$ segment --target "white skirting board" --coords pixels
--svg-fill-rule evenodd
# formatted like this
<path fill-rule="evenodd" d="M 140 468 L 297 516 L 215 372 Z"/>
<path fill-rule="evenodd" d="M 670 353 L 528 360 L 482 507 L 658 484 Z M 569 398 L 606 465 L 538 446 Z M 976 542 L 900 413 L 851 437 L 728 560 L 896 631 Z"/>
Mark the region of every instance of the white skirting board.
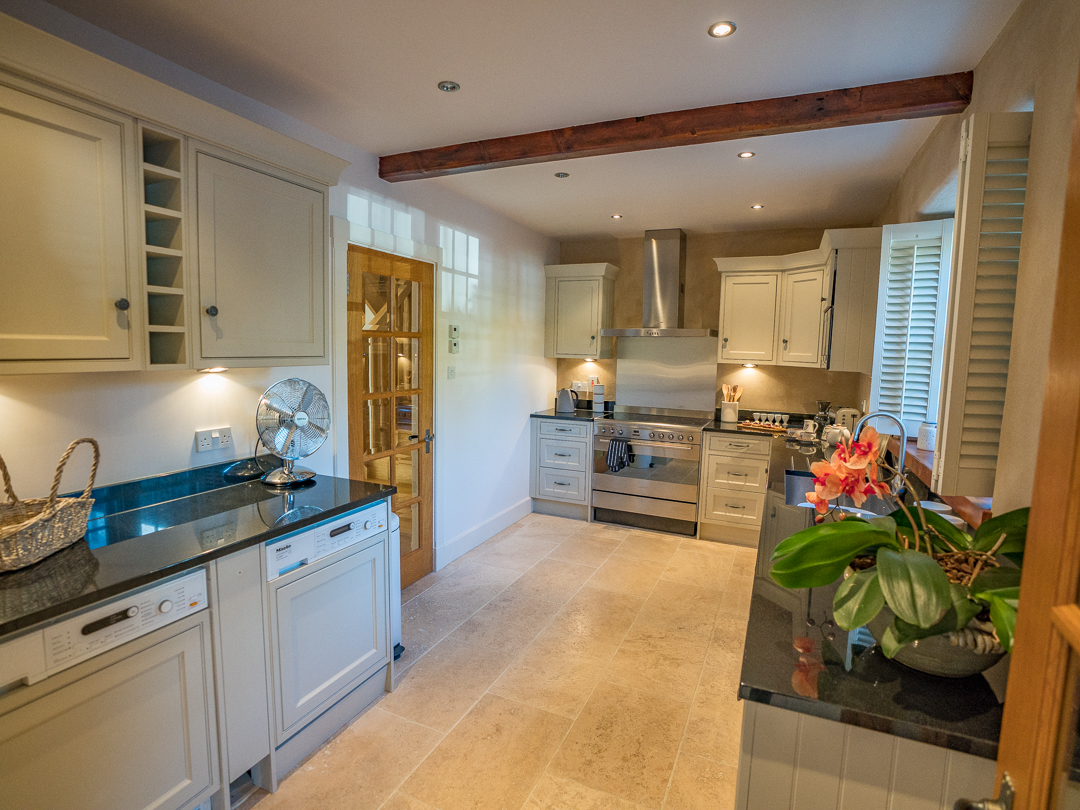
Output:
<path fill-rule="evenodd" d="M 952 810 L 957 799 L 979 800 L 993 796 L 996 767 L 995 761 L 883 733 L 745 700 L 739 765 L 736 810 Z"/>
<path fill-rule="evenodd" d="M 482 523 L 463 533 L 447 543 L 436 545 L 434 552 L 434 569 L 438 570 L 513 524 L 532 512 L 532 498 L 525 498 Z"/>

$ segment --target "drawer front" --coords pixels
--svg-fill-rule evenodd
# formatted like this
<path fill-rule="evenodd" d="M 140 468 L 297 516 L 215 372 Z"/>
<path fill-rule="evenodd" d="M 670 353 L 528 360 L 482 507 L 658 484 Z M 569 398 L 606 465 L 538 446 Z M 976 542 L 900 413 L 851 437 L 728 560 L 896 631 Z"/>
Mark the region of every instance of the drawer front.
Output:
<path fill-rule="evenodd" d="M 566 420 L 547 419 L 549 420 L 540 420 L 540 435 L 562 438 L 589 438 L 591 434 L 592 423 Z"/>
<path fill-rule="evenodd" d="M 589 442 L 567 441 L 558 439 L 540 438 L 539 466 L 555 469 L 578 470 L 582 471 L 586 469 L 586 460 L 589 456 Z"/>
<path fill-rule="evenodd" d="M 708 438 L 707 449 L 709 453 L 719 453 L 731 456 L 751 456 L 768 458 L 770 454 L 771 439 L 753 439 L 727 434 L 707 434 Z"/>
<path fill-rule="evenodd" d="M 586 476 L 584 472 L 565 470 L 556 470 L 545 468 L 539 468 L 539 497 L 543 498 L 584 503 L 586 499 Z"/>
<path fill-rule="evenodd" d="M 702 519 L 710 521 L 749 526 L 760 526 L 764 507 L 765 495 L 710 488 L 706 492 L 706 496 Z"/>
<path fill-rule="evenodd" d="M 744 492 L 765 493 L 768 483 L 768 461 L 736 456 L 717 455 L 711 453 L 707 456 L 706 477 L 705 486 L 722 488 Z"/>

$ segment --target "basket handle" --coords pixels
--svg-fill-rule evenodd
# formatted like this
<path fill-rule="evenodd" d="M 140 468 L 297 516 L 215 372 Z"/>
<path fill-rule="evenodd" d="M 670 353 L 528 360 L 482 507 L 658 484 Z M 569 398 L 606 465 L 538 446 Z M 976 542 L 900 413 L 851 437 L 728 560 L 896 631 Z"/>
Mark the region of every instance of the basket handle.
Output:
<path fill-rule="evenodd" d="M 87 498 L 92 490 L 100 460 L 100 451 L 98 443 L 92 438 L 82 438 L 74 441 L 70 444 L 60 459 L 55 474 L 49 498 L 44 511 L 49 512 L 54 508 L 57 497 L 64 468 L 74 450 L 79 444 L 86 443 L 92 446 L 94 454 L 94 460 L 90 472 L 88 482 L 80 498 Z"/>
<path fill-rule="evenodd" d="M 2 476 L 5 491 L 10 504 L 16 504 L 20 502 L 14 492 L 9 472 L 5 462 L 0 455 L 0 476 Z"/>

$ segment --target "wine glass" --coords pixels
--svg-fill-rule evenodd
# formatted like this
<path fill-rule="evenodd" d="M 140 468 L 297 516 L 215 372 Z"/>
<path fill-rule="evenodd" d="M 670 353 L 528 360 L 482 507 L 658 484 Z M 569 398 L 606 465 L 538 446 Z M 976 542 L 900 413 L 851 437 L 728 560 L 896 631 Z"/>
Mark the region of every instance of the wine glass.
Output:
<path fill-rule="evenodd" d="M 762 414 L 759 412 L 754 412 L 753 414 L 754 422 L 756 423 L 760 423 Z"/>
<path fill-rule="evenodd" d="M 789 416 L 788 414 L 782 414 L 781 417 L 783 427 L 786 429 L 788 424 Z"/>
<path fill-rule="evenodd" d="M 780 413 L 774 413 L 771 415 L 772 419 L 772 426 L 778 426 L 780 421 Z"/>

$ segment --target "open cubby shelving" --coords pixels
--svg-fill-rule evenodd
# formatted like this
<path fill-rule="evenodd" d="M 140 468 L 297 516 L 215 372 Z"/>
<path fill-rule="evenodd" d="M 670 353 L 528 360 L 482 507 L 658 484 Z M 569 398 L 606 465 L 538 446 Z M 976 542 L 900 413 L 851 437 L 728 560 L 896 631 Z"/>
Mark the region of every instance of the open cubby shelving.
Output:
<path fill-rule="evenodd" d="M 184 171 L 184 143 L 181 135 L 144 125 L 140 126 L 142 153 L 143 218 L 145 229 L 145 268 L 148 368 L 190 368 L 188 347 L 187 312 L 185 289 L 185 247 L 183 187 Z"/>

